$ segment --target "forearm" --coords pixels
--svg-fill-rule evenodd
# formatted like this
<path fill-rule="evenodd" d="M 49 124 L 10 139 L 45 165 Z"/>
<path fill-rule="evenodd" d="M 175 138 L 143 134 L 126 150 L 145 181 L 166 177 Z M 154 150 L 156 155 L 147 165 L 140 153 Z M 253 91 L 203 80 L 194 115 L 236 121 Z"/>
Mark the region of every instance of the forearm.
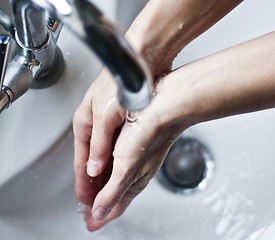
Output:
<path fill-rule="evenodd" d="M 218 21 L 242 1 L 243 0 L 157 0 L 150 0 L 146 6 L 133 23 L 126 35 L 136 50 L 142 54 L 149 64 L 154 75 L 162 75 L 163 72 L 169 72 L 174 59 L 181 50 L 190 42 Z"/>
<path fill-rule="evenodd" d="M 195 62 L 187 65 L 175 71 L 167 76 L 160 85 L 160 89 L 158 95 L 153 103 L 157 106 L 161 106 L 166 102 L 166 109 L 163 108 L 160 114 L 163 123 L 182 124 L 186 119 L 193 124 L 205 121 L 238 114 L 270 108 L 275 106 L 275 32 L 269 34 L 223 51 Z"/>

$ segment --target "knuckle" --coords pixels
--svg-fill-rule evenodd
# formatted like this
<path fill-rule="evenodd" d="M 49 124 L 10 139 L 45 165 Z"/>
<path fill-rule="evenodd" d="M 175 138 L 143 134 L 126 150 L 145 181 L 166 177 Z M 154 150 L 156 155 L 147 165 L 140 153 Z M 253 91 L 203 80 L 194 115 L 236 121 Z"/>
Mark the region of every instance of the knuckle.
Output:
<path fill-rule="evenodd" d="M 82 161 L 74 161 L 74 169 L 76 174 L 78 173 L 82 174 L 86 172 L 87 165 L 86 162 Z"/>
<path fill-rule="evenodd" d="M 129 189 L 125 195 L 127 198 L 132 199 L 140 193 L 144 188 L 144 186 L 137 186 L 133 187 L 129 188 Z"/>
<path fill-rule="evenodd" d="M 106 205 L 102 207 L 105 207 L 109 213 L 116 205 L 121 199 L 122 197 L 122 195 L 118 194 L 114 196 L 111 197 L 113 198 L 110 198 L 108 203 L 104 204 Z"/>
<path fill-rule="evenodd" d="M 110 157 L 110 153 L 108 145 L 106 141 L 102 141 L 103 138 L 104 137 L 97 134 L 96 135 L 94 134 L 91 139 L 90 144 L 90 156 L 92 159 L 99 160 L 106 160 Z M 100 140 L 98 139 L 99 137 L 100 139 Z"/>
<path fill-rule="evenodd" d="M 95 144 L 91 143 L 90 150 L 90 156 L 92 159 L 99 160 L 107 160 L 109 156 L 109 153 L 104 149 L 100 146 L 98 146 Z"/>
<path fill-rule="evenodd" d="M 85 205 L 91 205 L 91 202 L 90 195 L 85 192 L 80 192 L 82 193 L 79 193 L 75 196 L 77 196 L 77 201 Z"/>
<path fill-rule="evenodd" d="M 93 121 L 92 120 L 92 112 L 87 110 L 80 106 L 80 107 L 74 112 L 72 121 L 73 123 L 73 127 L 74 131 L 78 131 L 80 130 L 84 131 L 88 128 L 90 129 L 92 125 Z"/>
<path fill-rule="evenodd" d="M 113 175 L 116 180 L 118 183 L 119 184 L 124 184 L 131 185 L 133 181 L 135 174 L 134 174 L 135 172 L 133 168 L 134 167 L 129 166 L 125 164 L 119 164 L 115 165 L 114 164 L 113 171 Z"/>

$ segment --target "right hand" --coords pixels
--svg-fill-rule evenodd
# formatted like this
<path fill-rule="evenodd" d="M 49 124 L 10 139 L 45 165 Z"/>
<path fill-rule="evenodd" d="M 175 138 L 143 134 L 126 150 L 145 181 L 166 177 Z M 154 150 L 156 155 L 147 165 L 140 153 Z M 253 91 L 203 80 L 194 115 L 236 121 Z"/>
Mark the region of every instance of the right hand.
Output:
<path fill-rule="evenodd" d="M 159 169 L 171 145 L 182 131 L 193 124 L 188 119 L 181 119 L 181 121 L 174 117 L 179 112 L 184 113 L 185 109 L 175 109 L 176 103 L 174 100 L 178 100 L 178 94 L 172 94 L 177 87 L 174 83 L 179 78 L 171 77 L 169 80 L 169 75 L 159 83 L 151 103 L 145 110 L 133 114 L 134 122 L 125 121 L 114 146 L 113 154 L 113 166 L 108 173 L 109 164 L 104 172 L 93 180 L 94 185 L 94 189 L 97 193 L 92 206 L 87 208 L 85 214 L 85 220 L 90 231 L 94 231 L 120 216 L 125 210 L 131 202 L 146 186 Z M 99 183 L 102 189 L 95 189 Z M 170 76 L 177 76 L 174 73 Z"/>

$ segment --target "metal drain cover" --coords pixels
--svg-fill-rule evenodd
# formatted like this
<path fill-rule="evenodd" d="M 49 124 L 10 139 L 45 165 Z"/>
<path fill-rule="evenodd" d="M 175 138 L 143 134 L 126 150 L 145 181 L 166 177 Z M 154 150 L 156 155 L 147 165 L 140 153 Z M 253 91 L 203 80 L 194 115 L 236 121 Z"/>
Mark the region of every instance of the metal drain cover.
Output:
<path fill-rule="evenodd" d="M 194 138 L 181 136 L 174 144 L 169 151 L 165 160 L 162 167 L 157 175 L 157 178 L 161 184 L 171 191 L 184 194 L 193 192 L 205 189 L 213 175 L 214 167 L 214 162 L 212 156 L 207 148 L 200 142 Z"/>

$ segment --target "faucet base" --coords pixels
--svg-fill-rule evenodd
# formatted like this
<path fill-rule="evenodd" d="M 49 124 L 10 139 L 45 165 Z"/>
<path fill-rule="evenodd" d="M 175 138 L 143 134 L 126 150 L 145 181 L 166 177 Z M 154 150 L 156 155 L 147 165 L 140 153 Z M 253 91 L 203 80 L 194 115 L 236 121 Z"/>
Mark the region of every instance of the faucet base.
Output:
<path fill-rule="evenodd" d="M 50 72 L 47 74 L 40 77 L 38 76 L 33 82 L 31 86 L 32 89 L 42 89 L 47 88 L 55 84 L 61 76 L 65 68 L 65 63 L 63 55 L 59 47 L 56 47 L 56 51 L 55 64 L 54 63 L 55 68 Z"/>

